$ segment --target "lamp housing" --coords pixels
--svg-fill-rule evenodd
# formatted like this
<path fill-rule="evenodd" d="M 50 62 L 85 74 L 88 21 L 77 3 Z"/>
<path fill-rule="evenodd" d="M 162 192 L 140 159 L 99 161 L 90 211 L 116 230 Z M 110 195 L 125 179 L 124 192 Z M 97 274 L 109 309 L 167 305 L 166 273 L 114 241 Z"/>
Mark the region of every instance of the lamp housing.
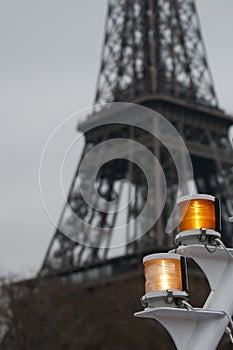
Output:
<path fill-rule="evenodd" d="M 221 237 L 220 230 L 221 232 L 221 222 L 220 201 L 213 196 L 204 194 L 196 194 L 194 195 L 189 195 L 181 197 L 177 201 L 179 209 L 180 215 L 180 233 L 176 235 L 175 239 L 175 243 L 184 245 L 201 244 L 215 245 L 214 241 L 216 238 L 220 239 Z"/>
<path fill-rule="evenodd" d="M 146 308 L 151 308 L 164 306 L 179 307 L 180 301 L 188 297 L 188 289 L 187 274 L 186 259 L 179 255 L 171 253 L 160 253 L 158 254 L 153 254 L 146 256 L 143 260 L 145 275 L 145 295 L 141 299 L 142 305 Z"/>

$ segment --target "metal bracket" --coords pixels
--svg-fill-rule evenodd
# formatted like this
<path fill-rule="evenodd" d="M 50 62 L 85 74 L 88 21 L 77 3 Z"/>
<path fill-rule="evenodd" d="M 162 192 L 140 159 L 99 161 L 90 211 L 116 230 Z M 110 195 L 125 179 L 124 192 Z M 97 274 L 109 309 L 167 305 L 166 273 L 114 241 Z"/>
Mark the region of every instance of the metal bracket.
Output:
<path fill-rule="evenodd" d="M 199 309 L 195 309 L 191 310 L 167 307 L 163 307 L 161 308 L 153 308 L 138 312 L 134 314 L 135 317 L 144 318 L 150 318 L 156 320 L 164 326 L 169 333 L 173 339 L 176 346 L 178 350 L 184 350 L 189 349 L 189 342 L 193 335 L 195 331 L 196 327 L 201 321 L 205 322 L 214 323 L 217 321 L 226 317 L 225 313 L 221 311 L 216 311 Z"/>

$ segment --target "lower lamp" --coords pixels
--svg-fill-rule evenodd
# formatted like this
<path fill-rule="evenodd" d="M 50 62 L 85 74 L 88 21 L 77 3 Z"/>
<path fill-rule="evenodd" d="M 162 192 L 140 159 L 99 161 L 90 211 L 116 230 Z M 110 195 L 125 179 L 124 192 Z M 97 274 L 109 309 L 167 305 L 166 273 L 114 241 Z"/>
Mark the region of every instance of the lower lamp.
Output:
<path fill-rule="evenodd" d="M 220 229 L 221 231 L 221 219 L 220 204 L 219 200 L 213 196 L 204 194 L 197 194 L 195 195 L 191 195 L 180 197 L 177 202 L 178 204 L 180 215 L 180 233 L 176 235 L 175 239 L 175 243 L 184 245 L 201 244 L 215 245 L 215 238 L 221 239 Z"/>
<path fill-rule="evenodd" d="M 168 253 L 164 253 L 160 254 L 153 254 L 146 256 L 143 260 L 145 275 L 145 295 L 141 299 L 142 305 L 146 308 L 165 307 L 163 306 L 180 307 L 180 302 L 188 297 L 188 289 L 187 276 L 186 259 L 178 254 Z"/>

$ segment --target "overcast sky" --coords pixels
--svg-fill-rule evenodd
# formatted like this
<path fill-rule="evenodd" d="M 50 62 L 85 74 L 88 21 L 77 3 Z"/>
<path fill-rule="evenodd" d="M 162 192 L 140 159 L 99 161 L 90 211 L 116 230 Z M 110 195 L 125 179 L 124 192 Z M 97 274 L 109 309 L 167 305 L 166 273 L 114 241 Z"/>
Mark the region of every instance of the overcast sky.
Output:
<path fill-rule="evenodd" d="M 40 158 L 44 146 L 49 136 L 59 123 L 78 110 L 91 106 L 94 96 L 99 63 L 107 1 L 103 0 L 6 0 L 0 0 L 0 59 L 1 135 L 0 139 L 1 169 L 0 216 L 1 220 L 0 243 L 0 275 L 14 273 L 23 277 L 32 275 L 38 270 L 54 230 L 41 202 L 38 180 Z M 232 90 L 233 68 L 233 49 L 232 45 L 233 31 L 233 0 L 198 0 L 197 3 L 210 65 L 221 106 L 229 113 L 233 113 L 233 95 Z M 65 172 L 67 185 L 72 179 L 76 161 L 68 164 Z M 62 201 L 57 200 L 54 193 L 54 206 L 58 217 L 63 205 Z M 62 149 L 62 143 L 56 146 Z"/>

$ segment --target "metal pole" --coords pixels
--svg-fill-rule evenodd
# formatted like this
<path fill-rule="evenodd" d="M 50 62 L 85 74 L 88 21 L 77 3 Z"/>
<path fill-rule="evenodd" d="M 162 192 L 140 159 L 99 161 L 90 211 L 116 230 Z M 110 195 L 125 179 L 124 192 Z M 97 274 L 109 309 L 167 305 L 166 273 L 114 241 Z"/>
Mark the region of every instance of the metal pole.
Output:
<path fill-rule="evenodd" d="M 160 322 L 167 330 L 173 339 L 176 345 L 178 350 L 212 350 L 216 349 L 231 319 L 233 312 L 233 298 L 232 294 L 233 286 L 233 249 L 229 249 L 221 247 L 211 248 L 209 249 L 216 249 L 212 253 L 208 251 L 204 245 L 197 244 L 189 246 L 181 246 L 175 251 L 179 254 L 193 259 L 200 267 L 206 275 L 210 285 L 211 291 L 207 299 L 203 309 L 184 309 L 167 307 L 149 308 L 135 314 L 136 317 L 153 318 Z"/>

